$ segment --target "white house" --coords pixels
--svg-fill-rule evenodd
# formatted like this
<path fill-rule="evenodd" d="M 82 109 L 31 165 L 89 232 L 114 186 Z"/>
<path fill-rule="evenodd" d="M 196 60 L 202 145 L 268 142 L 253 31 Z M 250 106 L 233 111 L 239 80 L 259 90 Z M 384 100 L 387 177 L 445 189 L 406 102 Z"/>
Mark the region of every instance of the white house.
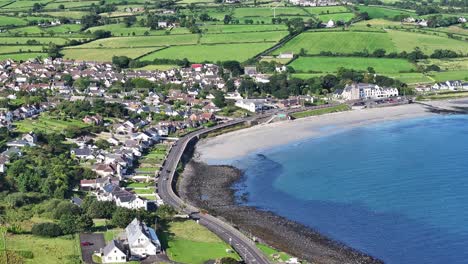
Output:
<path fill-rule="evenodd" d="M 251 112 L 255 112 L 263 109 L 265 101 L 267 100 L 261 99 L 244 99 L 240 100 L 237 100 L 235 104 L 235 106 L 245 109 Z"/>
<path fill-rule="evenodd" d="M 335 22 L 334 21 L 330 19 L 325 26 L 327 28 L 331 28 L 335 27 Z"/>
<path fill-rule="evenodd" d="M 130 254 L 133 256 L 144 257 L 157 254 L 161 252 L 161 245 L 159 240 L 156 234 L 155 230 L 149 227 L 144 223 L 135 218 L 126 228 L 125 231 L 127 238 L 128 246 L 130 250 Z"/>
<path fill-rule="evenodd" d="M 127 255 L 123 252 L 125 252 L 124 246 L 120 242 L 116 240 L 111 240 L 102 250 L 101 259 L 103 264 L 104 263 L 122 263 L 127 262 Z"/>
<path fill-rule="evenodd" d="M 282 59 L 292 59 L 294 57 L 294 53 L 292 52 L 282 52 L 284 53 L 280 53 L 277 57 L 277 58 Z"/>
<path fill-rule="evenodd" d="M 372 99 L 385 98 L 398 96 L 398 89 L 396 88 L 379 87 L 379 86 L 374 84 L 360 83 L 348 85 L 342 90 L 338 90 L 334 93 L 334 97 L 338 99 L 349 100 Z"/>

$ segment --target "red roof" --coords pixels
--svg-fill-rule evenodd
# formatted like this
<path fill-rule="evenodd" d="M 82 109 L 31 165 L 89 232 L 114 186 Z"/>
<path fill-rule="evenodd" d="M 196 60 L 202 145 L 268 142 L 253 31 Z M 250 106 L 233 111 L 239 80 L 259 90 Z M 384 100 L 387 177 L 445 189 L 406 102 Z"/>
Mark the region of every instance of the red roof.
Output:
<path fill-rule="evenodd" d="M 203 67 L 203 64 L 192 64 L 191 67 L 194 68 L 199 68 Z"/>

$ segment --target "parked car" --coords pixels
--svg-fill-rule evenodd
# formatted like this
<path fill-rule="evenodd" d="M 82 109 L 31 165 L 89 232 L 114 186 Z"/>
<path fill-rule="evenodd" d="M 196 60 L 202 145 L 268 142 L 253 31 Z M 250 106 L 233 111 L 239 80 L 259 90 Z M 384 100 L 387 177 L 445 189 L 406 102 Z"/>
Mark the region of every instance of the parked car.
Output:
<path fill-rule="evenodd" d="M 94 244 L 90 242 L 85 242 L 87 241 L 79 243 L 82 245 L 80 246 L 90 246 Z"/>

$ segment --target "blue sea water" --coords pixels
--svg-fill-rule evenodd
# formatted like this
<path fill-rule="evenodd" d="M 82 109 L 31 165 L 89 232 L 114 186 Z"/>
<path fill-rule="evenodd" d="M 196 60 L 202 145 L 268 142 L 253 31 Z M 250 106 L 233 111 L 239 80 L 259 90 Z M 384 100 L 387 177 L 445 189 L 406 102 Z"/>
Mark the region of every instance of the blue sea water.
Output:
<path fill-rule="evenodd" d="M 468 116 L 452 115 L 381 123 L 295 143 L 255 153 L 235 161 L 224 161 L 245 170 L 245 177 L 240 191 L 248 194 L 247 204 L 271 211 L 304 224 L 332 238 L 383 260 L 387 263 L 468 263 Z"/>

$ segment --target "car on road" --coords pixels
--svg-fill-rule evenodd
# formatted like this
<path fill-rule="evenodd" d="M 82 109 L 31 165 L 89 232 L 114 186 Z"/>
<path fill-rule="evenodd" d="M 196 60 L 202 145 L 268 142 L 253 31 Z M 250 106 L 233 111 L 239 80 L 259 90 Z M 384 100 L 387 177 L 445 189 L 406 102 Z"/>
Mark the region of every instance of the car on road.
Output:
<path fill-rule="evenodd" d="M 90 246 L 94 245 L 94 244 L 90 242 L 85 241 L 80 243 L 82 247 L 83 246 Z"/>

